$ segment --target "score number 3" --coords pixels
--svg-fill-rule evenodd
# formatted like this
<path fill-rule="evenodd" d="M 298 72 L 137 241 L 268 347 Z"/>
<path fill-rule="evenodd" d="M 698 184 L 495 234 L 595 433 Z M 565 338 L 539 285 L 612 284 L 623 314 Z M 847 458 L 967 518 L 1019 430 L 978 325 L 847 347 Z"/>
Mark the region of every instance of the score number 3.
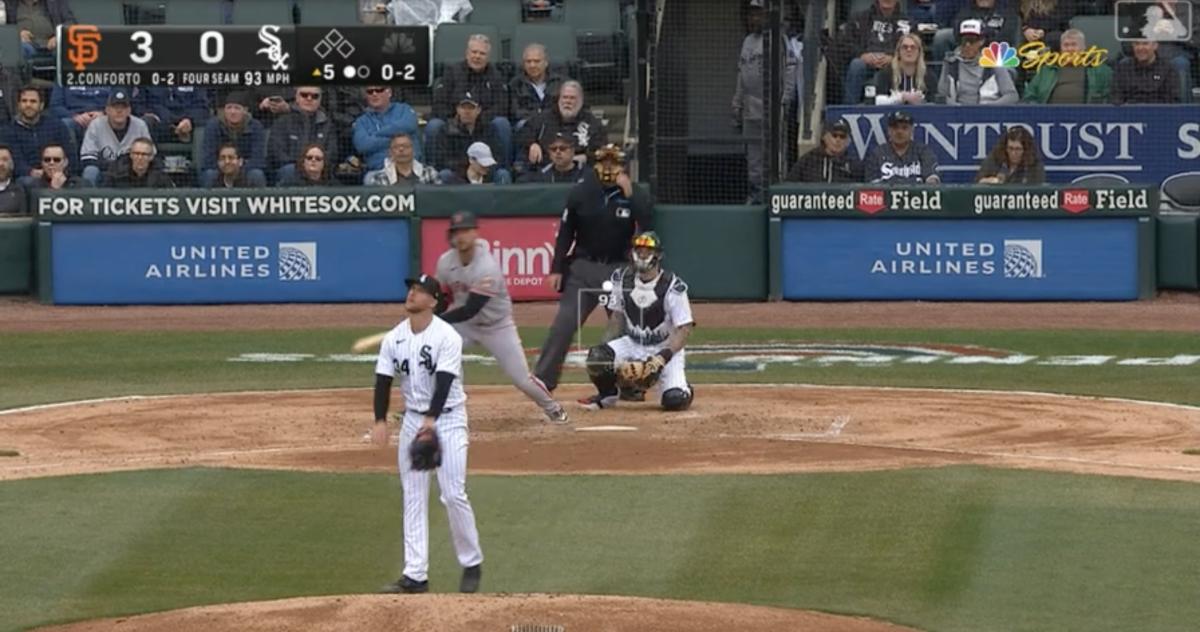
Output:
<path fill-rule="evenodd" d="M 224 42 L 223 35 L 217 31 L 206 31 L 201 34 L 199 50 L 201 60 L 207 64 L 217 64 L 224 60 Z M 130 60 L 137 64 L 145 64 L 150 62 L 153 57 L 152 43 L 154 38 L 148 31 L 140 30 L 131 34 L 130 38 L 138 50 L 130 54 Z"/>

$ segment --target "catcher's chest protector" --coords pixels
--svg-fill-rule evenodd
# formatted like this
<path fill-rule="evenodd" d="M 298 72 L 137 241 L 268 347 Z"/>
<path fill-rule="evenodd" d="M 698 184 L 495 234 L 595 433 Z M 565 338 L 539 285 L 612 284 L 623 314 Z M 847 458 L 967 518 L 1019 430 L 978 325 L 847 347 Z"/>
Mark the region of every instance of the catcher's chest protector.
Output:
<path fill-rule="evenodd" d="M 666 296 L 676 278 L 674 274 L 663 270 L 654 286 L 638 282 L 636 271 L 625 269 L 621 283 L 623 308 L 627 323 L 626 333 L 643 344 L 656 344 L 666 339 L 671 334 L 667 325 Z"/>

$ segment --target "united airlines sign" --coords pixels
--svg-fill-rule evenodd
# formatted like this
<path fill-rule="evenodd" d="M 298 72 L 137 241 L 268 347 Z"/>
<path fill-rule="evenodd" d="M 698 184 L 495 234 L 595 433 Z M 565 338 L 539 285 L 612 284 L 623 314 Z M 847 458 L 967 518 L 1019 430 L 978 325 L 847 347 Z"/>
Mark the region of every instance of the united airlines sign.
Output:
<path fill-rule="evenodd" d="M 1195 162 L 1200 156 L 1200 126 L 1194 106 L 1056 106 L 1040 105 L 963 107 L 965 106 L 928 106 L 909 108 L 915 120 L 915 139 L 930 146 L 938 158 L 941 176 L 945 182 L 973 182 L 979 166 L 1006 129 L 1021 125 L 1032 132 L 1046 166 L 1047 182 L 1067 183 L 1092 174 L 1111 174 L 1133 183 L 1156 185 L 1175 173 L 1196 170 Z M 851 151 L 862 159 L 871 147 L 886 141 L 886 115 L 895 108 L 855 106 L 828 108 L 831 118 L 845 117 L 851 127 Z"/>

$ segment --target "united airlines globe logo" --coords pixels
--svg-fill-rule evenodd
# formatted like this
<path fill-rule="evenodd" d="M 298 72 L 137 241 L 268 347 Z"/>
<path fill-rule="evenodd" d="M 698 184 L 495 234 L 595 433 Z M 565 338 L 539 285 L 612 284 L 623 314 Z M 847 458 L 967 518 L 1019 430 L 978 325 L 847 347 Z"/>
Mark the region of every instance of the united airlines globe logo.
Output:
<path fill-rule="evenodd" d="M 1019 279 L 1042 278 L 1043 274 L 1042 263 L 1042 240 L 1005 240 L 1004 244 L 1003 263 L 1004 277 Z"/>
<path fill-rule="evenodd" d="M 278 248 L 278 273 L 280 281 L 317 281 L 317 247 L 316 242 L 280 242 Z"/>

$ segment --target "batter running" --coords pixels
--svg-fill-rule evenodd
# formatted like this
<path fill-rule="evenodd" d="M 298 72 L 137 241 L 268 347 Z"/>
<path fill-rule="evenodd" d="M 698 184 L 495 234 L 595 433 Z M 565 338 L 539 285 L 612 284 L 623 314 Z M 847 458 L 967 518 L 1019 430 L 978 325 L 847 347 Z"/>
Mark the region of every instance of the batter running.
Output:
<path fill-rule="evenodd" d="M 402 578 L 382 589 L 389 593 L 422 593 L 428 591 L 428 503 L 430 471 L 413 469 L 409 449 L 420 428 L 434 428 L 441 444 L 441 462 L 436 471 L 442 500 L 447 511 L 452 539 L 459 563 L 464 569 L 460 584 L 460 592 L 476 593 L 480 585 L 482 556 L 474 514 L 466 492 L 468 433 L 465 394 L 462 385 L 462 338 L 452 327 L 432 313 L 441 296 L 441 286 L 436 278 L 422 274 L 418 279 L 405 280 L 409 288 L 405 306 L 410 315 L 383 338 L 377 362 L 374 401 L 375 422 L 371 434 L 376 445 L 386 446 L 389 438 L 387 417 L 392 379 L 398 374 L 405 408 L 402 420 L 398 461 L 403 493 L 404 570 Z"/>
<path fill-rule="evenodd" d="M 498 263 L 488 250 L 486 242 L 478 238 L 476 217 L 468 212 L 458 212 L 451 217 L 449 237 L 452 248 L 441 255 L 437 261 L 436 276 L 449 287 L 452 297 L 451 309 L 441 314 L 441 319 L 452 325 L 468 345 L 473 341 L 482 345 L 494 358 L 516 387 L 539 406 L 549 421 L 562 424 L 569 421 L 566 411 L 553 397 L 543 382 L 529 372 L 526 356 L 512 314 L 512 302 L 507 290 L 507 282 Z"/>

